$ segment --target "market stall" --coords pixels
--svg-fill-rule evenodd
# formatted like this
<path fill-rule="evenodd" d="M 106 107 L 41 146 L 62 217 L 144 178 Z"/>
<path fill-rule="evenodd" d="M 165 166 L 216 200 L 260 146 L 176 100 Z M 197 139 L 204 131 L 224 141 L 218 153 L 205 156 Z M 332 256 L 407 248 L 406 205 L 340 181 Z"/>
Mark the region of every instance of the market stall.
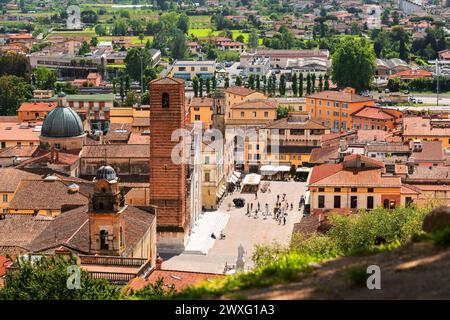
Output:
<path fill-rule="evenodd" d="M 258 191 L 260 182 L 261 180 L 261 175 L 255 174 L 247 174 L 244 179 L 242 183 L 242 193 L 255 193 Z"/>

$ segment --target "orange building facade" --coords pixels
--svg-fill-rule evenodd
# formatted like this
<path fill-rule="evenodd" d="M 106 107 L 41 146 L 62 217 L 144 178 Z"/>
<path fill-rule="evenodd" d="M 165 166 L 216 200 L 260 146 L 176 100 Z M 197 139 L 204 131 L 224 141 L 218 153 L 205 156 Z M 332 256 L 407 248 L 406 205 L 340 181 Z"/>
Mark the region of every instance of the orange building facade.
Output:
<path fill-rule="evenodd" d="M 353 127 L 353 120 L 351 116 L 354 113 L 365 106 L 375 106 L 375 100 L 369 97 L 360 96 L 355 93 L 355 89 L 351 88 L 347 88 L 342 91 L 323 91 L 312 94 L 306 97 L 306 109 L 311 115 L 313 120 L 335 131 L 342 130 L 347 130 Z"/>

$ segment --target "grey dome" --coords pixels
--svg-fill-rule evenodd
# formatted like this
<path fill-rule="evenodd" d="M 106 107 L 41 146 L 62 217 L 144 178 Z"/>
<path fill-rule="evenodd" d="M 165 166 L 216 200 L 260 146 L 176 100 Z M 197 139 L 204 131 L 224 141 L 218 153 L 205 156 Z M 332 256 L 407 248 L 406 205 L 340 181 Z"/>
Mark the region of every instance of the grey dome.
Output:
<path fill-rule="evenodd" d="M 78 114 L 69 107 L 65 106 L 58 106 L 50 112 L 45 119 L 42 126 L 41 132 L 41 136 L 45 137 L 62 138 L 74 137 L 79 136 L 84 134 L 84 130 L 82 122 Z"/>
<path fill-rule="evenodd" d="M 116 180 L 117 178 L 117 176 L 115 170 L 110 166 L 104 165 L 106 166 L 102 166 L 97 170 L 96 175 L 96 180 L 100 180 L 105 179 L 108 181 Z"/>

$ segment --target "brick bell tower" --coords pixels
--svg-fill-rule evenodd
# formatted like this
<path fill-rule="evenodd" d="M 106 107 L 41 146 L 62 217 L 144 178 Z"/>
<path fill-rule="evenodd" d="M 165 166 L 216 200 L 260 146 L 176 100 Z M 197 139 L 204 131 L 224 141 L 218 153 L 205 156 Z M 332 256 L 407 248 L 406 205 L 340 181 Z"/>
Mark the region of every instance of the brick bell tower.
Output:
<path fill-rule="evenodd" d="M 172 152 L 179 145 L 179 141 L 171 141 L 172 134 L 176 129 L 185 129 L 185 93 L 184 80 L 166 77 L 154 80 L 150 84 L 150 181 L 150 204 L 156 207 L 158 240 L 157 246 L 160 253 L 181 253 L 184 249 L 189 235 L 187 208 L 186 171 L 186 164 L 177 164 L 172 161 Z"/>

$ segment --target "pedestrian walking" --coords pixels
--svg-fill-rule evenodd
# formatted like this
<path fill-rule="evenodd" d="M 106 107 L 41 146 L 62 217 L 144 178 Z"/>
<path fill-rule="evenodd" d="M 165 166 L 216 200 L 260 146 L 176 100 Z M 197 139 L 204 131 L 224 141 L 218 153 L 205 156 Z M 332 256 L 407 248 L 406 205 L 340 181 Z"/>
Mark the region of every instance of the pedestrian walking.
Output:
<path fill-rule="evenodd" d="M 257 205 L 258 211 L 260 211 L 260 202 L 258 202 Z"/>
<path fill-rule="evenodd" d="M 277 196 L 277 204 L 279 201 L 280 195 L 278 193 Z"/>
<path fill-rule="evenodd" d="M 284 216 L 283 219 L 283 225 L 286 225 L 286 216 Z"/>
<path fill-rule="evenodd" d="M 291 201 L 291 207 L 290 209 L 292 212 L 293 208 L 293 203 Z"/>
<path fill-rule="evenodd" d="M 251 203 L 250 206 L 250 212 L 254 211 L 253 210 L 253 203 Z"/>

